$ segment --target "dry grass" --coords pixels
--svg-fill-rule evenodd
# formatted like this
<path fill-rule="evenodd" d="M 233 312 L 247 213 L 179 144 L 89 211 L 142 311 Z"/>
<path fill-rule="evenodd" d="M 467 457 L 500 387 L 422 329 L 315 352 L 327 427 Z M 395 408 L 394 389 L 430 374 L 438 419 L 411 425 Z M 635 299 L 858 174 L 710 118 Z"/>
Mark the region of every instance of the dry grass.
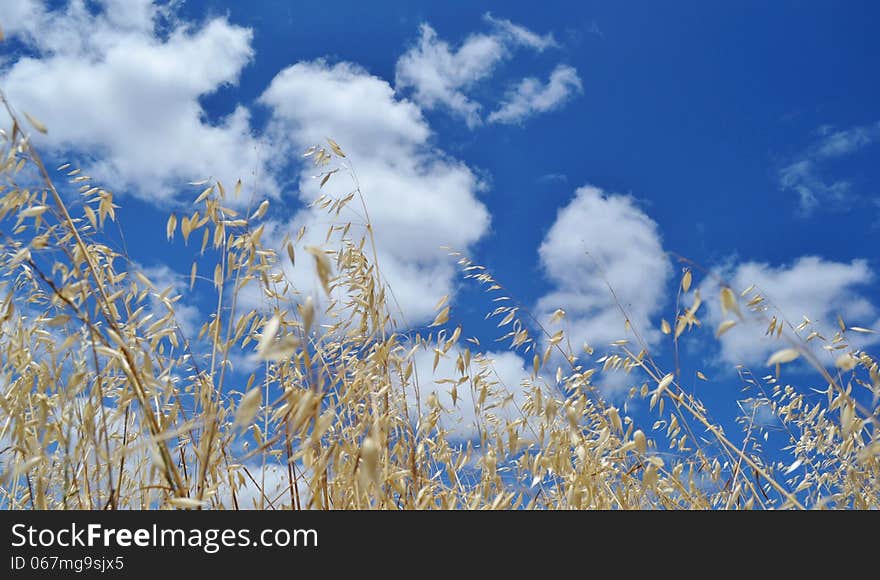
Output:
<path fill-rule="evenodd" d="M 164 226 L 169 237 L 183 235 L 195 253 L 216 264 L 208 279 L 193 269 L 191 282 L 216 297 L 214 310 L 195 336 L 187 336 L 174 317 L 178 296 L 153 284 L 104 232 L 118 210 L 112 195 L 71 166 L 48 172 L 26 136 L 36 124 L 25 124 L 9 109 L 11 127 L 2 134 L 0 201 L 0 506 L 10 509 L 126 509 L 130 508 L 391 509 L 617 509 L 880 508 L 880 440 L 877 435 L 879 380 L 877 361 L 848 347 L 846 325 L 833 338 L 813 337 L 840 356 L 831 374 L 802 342 L 782 346 L 769 362 L 781 366 L 800 356 L 814 367 L 821 390 L 801 389 L 770 376 L 738 371 L 749 396 L 741 401 L 743 438 L 732 440 L 702 404 L 679 385 L 678 340 L 697 326 L 702 303 L 688 268 L 677 291 L 675 320 L 660 327 L 675 347 L 676 369 L 662 369 L 645 344 L 619 342 L 611 355 L 572 351 L 563 332 L 551 335 L 484 268 L 453 252 L 466 279 L 483 286 L 506 343 L 533 365 L 525 385 L 502 385 L 489 362 L 449 324 L 449 306 L 440 303 L 430 335 L 400 329 L 377 263 L 370 227 L 362 240 L 343 222 L 333 224 L 326 248 L 304 247 L 295 235 L 277 251 L 261 242 L 268 202 L 241 214 L 226 205 L 239 188 L 206 183 L 189 216 L 172 216 Z M 606 400 L 592 382 L 598 369 L 624 369 L 635 386 L 628 396 L 649 406 L 655 423 L 640 425 Z M 281 260 L 312 260 L 328 300 L 318 311 L 282 273 Z M 479 435 L 471 444 L 457 440 L 443 419 L 451 413 L 433 393 L 437 388 L 454 392 L 459 405 L 472 405 Z M 419 384 L 415 360 L 420 348 L 455 361 L 455 374 L 440 385 Z M 739 296 L 724 284 L 719 299 L 731 320 L 717 329 L 719 335 L 744 316 L 766 317 L 761 297 Z M 788 439 L 787 462 L 768 461 L 758 409 L 769 410 Z M 335 170 L 349 171 L 343 151 L 332 141 L 309 152 L 330 191 Z M 357 190 L 340 198 L 328 194 L 315 201 L 338 221 L 342 205 L 357 204 L 368 219 L 368 200 Z M 239 305 L 243 290 L 257 288 L 267 308 L 249 311 Z M 232 364 L 256 352 L 259 368 L 243 380 Z M 76 203 L 55 190 L 55 174 L 80 190 Z M 768 332 L 781 334 L 782 322 L 768 318 Z"/>

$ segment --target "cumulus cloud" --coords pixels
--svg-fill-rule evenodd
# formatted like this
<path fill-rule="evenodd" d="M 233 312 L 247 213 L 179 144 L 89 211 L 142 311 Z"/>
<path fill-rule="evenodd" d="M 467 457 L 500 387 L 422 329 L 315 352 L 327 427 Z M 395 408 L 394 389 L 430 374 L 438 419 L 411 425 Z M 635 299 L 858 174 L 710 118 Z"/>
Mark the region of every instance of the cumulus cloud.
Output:
<path fill-rule="evenodd" d="M 420 29 L 420 38 L 417 44 L 400 57 L 396 66 L 396 86 L 399 90 L 412 89 L 413 99 L 421 106 L 427 109 L 444 107 L 464 119 L 468 126 L 473 127 L 481 123 L 481 105 L 467 95 L 468 91 L 478 82 L 491 76 L 499 64 L 510 56 L 515 48 L 524 47 L 540 51 L 557 44 L 551 35 L 542 36 L 509 21 L 486 14 L 484 19 L 492 28 L 492 32 L 469 35 L 459 47 L 453 48 L 445 41 L 439 38 L 435 30 L 429 24 L 423 24 Z"/>
<path fill-rule="evenodd" d="M 792 329 L 786 327 L 782 339 L 765 336 L 768 319 L 774 316 L 798 326 L 806 315 L 814 324 L 799 333 L 803 339 L 815 330 L 830 340 L 838 330 L 837 314 L 852 326 L 876 326 L 880 324 L 878 308 L 871 300 L 865 285 L 874 280 L 874 274 L 865 260 L 854 260 L 848 263 L 831 261 L 814 256 L 803 256 L 789 264 L 777 266 L 756 262 L 747 262 L 734 265 L 718 272 L 731 284 L 733 291 L 740 292 L 752 287 L 766 299 L 766 317 L 750 315 L 743 305 L 742 310 L 746 318 L 720 337 L 721 359 L 732 364 L 763 365 L 770 353 L 787 345 L 785 337 L 794 338 Z M 706 300 L 708 311 L 706 319 L 713 329 L 731 315 L 724 316 L 718 300 Z M 857 346 L 876 341 L 875 335 L 859 335 L 847 333 L 851 343 Z M 700 286 L 705 297 L 718 297 L 718 284 L 710 280 Z M 810 343 L 818 349 L 822 343 L 817 340 Z"/>
<path fill-rule="evenodd" d="M 89 155 L 79 160 L 91 176 L 118 193 L 129 191 L 153 202 L 166 203 L 190 181 L 211 176 L 230 184 L 243 177 L 247 192 L 251 173 L 260 175 L 260 191 L 271 196 L 278 192 L 273 179 L 282 175 L 281 156 L 299 156 L 302 150 L 331 136 L 344 146 L 355 166 L 376 232 L 380 268 L 410 324 L 431 318 L 434 303 L 444 294 L 452 294 L 455 271 L 442 246 L 466 250 L 489 229 L 489 212 L 476 197 L 482 183 L 467 165 L 446 155 L 431 143 L 431 131 L 418 104 L 399 98 L 389 83 L 350 63 L 300 62 L 279 72 L 259 100 L 272 113 L 266 134 L 257 137 L 251 128 L 248 108 L 241 106 L 215 124 L 207 119 L 198 99 L 236 81 L 253 56 L 250 31 L 218 18 L 199 25 L 179 21 L 171 9 L 146 1 L 102 0 L 92 5 L 76 0 L 54 10 L 38 0 L 11 0 L 0 5 L 0 18 L 6 31 L 25 42 L 34 56 L 19 56 L 1 71 L 0 82 L 11 98 L 50 128 L 42 143 L 61 155 Z M 544 47 L 549 41 L 509 22 L 488 17 L 494 32 L 459 55 L 478 67 L 483 43 L 505 50 L 509 44 Z M 267 232 L 288 233 L 307 225 L 306 243 L 321 245 L 331 218 L 320 210 L 302 209 L 289 221 L 268 224 Z M 319 194 L 311 170 L 297 168 L 300 201 L 310 202 Z M 313 272 L 295 271 L 290 278 L 307 291 L 314 289 Z M 354 186 L 341 173 L 326 189 L 342 195 Z M 354 221 L 352 235 L 363 233 L 364 217 L 350 212 L 343 216 Z"/>
<path fill-rule="evenodd" d="M 582 82 L 576 70 L 572 67 L 565 65 L 559 65 L 551 74 L 549 79 L 545 84 L 536 78 L 531 77 L 522 80 L 507 96 L 498 109 L 490 114 L 488 118 L 488 122 L 504 123 L 508 124 L 519 123 L 536 114 L 551 111 L 559 108 L 575 94 L 582 92 Z"/>
<path fill-rule="evenodd" d="M 656 342 L 658 335 L 654 319 L 664 303 L 671 267 L 663 249 L 657 224 L 641 210 L 630 196 L 607 193 L 596 187 L 585 186 L 578 189 L 573 200 L 558 212 L 556 219 L 540 246 L 540 260 L 548 279 L 554 286 L 553 290 L 538 300 L 537 311 L 544 319 L 559 307 L 565 310 L 569 337 L 576 351 L 585 343 L 595 347 L 604 346 L 617 339 L 632 337 L 631 330 L 625 329 L 625 321 L 608 288 L 609 284 L 628 314 L 631 324 L 649 344 Z"/>
<path fill-rule="evenodd" d="M 431 130 L 417 105 L 398 98 L 389 83 L 350 63 L 331 64 L 320 61 L 298 63 L 279 73 L 259 100 L 271 109 L 270 133 L 275 135 L 280 145 L 298 154 L 310 145 L 324 143 L 328 135 L 341 145 L 352 162 L 374 227 L 380 270 L 409 323 L 417 323 L 432 318 L 434 305 L 444 294 L 452 294 L 455 269 L 442 246 L 466 249 L 484 235 L 489 225 L 489 213 L 476 195 L 482 184 L 464 163 L 451 158 L 430 143 Z M 294 234 L 304 225 L 307 232 L 304 243 L 323 245 L 330 217 L 323 210 L 307 208 L 299 211 L 288 224 L 275 223 L 273 230 L 281 236 L 285 231 Z M 316 170 L 307 166 L 300 175 L 300 200 L 310 202 L 319 195 L 319 183 L 312 178 Z M 302 260 L 289 275 L 301 290 L 314 291 L 314 275 L 308 262 Z M 364 220 L 356 203 L 340 217 L 352 221 L 351 236 L 356 240 L 365 233 Z M 324 193 L 347 194 L 355 187 L 345 174 L 338 174 L 324 189 Z"/>
<path fill-rule="evenodd" d="M 159 7 L 149 0 L 99 0 L 94 3 L 73 0 L 57 10 L 38 0 L 6 0 L 0 4 L 0 18 L 7 35 L 15 36 L 27 45 L 29 53 L 6 62 L 0 74 L 0 84 L 12 102 L 40 120 L 50 129 L 47 137 L 38 136 L 41 143 L 60 155 L 81 155 L 86 151 L 90 157 L 77 159 L 91 175 L 111 189 L 158 202 L 169 200 L 187 181 L 211 177 L 233 184 L 240 177 L 248 184 L 254 171 L 263 176 L 259 141 L 252 133 L 249 110 L 241 105 L 217 122 L 209 121 L 198 99 L 237 82 L 242 70 L 253 59 L 252 32 L 218 17 L 197 26 L 177 20 L 168 6 Z M 262 190 L 274 191 L 274 184 L 264 178 Z"/>
<path fill-rule="evenodd" d="M 826 127 L 820 130 L 820 138 L 795 160 L 781 169 L 778 176 L 781 190 L 797 192 L 801 211 L 808 214 L 821 203 L 828 202 L 839 205 L 844 204 L 853 194 L 853 187 L 850 181 L 843 179 L 828 179 L 827 174 L 827 166 L 832 160 L 854 154 L 880 139 L 880 122 L 869 125 L 858 126 L 843 130 L 836 130 Z"/>

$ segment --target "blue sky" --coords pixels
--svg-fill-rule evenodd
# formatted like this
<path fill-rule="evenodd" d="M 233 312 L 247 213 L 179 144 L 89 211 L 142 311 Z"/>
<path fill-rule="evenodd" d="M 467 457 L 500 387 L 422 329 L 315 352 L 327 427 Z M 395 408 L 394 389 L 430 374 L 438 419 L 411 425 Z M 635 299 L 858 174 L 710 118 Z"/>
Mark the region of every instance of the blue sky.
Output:
<path fill-rule="evenodd" d="M 431 321 L 437 296 L 452 294 L 453 321 L 491 345 L 494 324 L 481 320 L 492 305 L 480 291 L 463 283 L 440 246 L 453 245 L 490 269 L 516 299 L 543 318 L 563 307 L 571 339 L 601 348 L 627 333 L 586 250 L 597 257 L 638 327 L 662 361 L 670 361 L 669 341 L 659 332 L 660 319 L 674 320 L 674 296 L 681 270 L 667 252 L 675 252 L 725 277 L 738 291 L 756 283 L 795 324 L 804 314 L 833 333 L 837 313 L 854 325 L 876 328 L 880 313 L 876 286 L 880 208 L 880 81 L 875 72 L 880 40 L 872 26 L 880 14 L 874 2 L 598 3 L 333 2 L 304 5 L 281 1 L 152 3 L 148 0 L 56 1 L 3 0 L 0 24 L 7 37 L 0 55 L 0 85 L 17 108 L 45 121 L 50 133 L 36 140 L 53 161 L 76 160 L 117 195 L 129 253 L 154 275 L 185 290 L 192 252 L 164 241 L 165 216 L 196 197 L 187 182 L 207 178 L 245 181 L 245 190 L 274 201 L 270 232 L 276 240 L 302 224 L 322 233 L 320 217 L 301 207 L 316 194 L 311 169 L 296 162 L 307 145 L 331 135 L 350 154 L 378 223 L 380 253 L 408 319 L 415 325 Z M 761 338 L 763 330 L 743 324 L 715 342 L 711 332 L 723 319 L 714 285 L 698 272 L 694 285 L 704 290 L 703 330 L 685 344 L 688 372 L 700 369 L 720 380 L 712 388 L 736 390 L 734 363 L 759 368 L 778 345 Z M 704 393 L 721 417 L 735 412 L 732 396 Z M 306 293 L 317 288 L 308 269 L 293 271 Z M 195 320 L 202 299 L 197 289 L 184 297 Z M 513 380 L 523 363 L 507 356 L 503 362 Z"/>

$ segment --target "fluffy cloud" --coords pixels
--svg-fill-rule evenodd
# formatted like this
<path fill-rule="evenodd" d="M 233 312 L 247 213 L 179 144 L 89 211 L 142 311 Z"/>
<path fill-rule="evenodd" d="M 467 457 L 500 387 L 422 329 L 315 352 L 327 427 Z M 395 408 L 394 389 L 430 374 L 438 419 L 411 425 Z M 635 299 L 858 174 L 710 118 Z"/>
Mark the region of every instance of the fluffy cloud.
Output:
<path fill-rule="evenodd" d="M 820 138 L 801 154 L 799 158 L 781 169 L 779 173 L 779 184 L 782 189 L 797 193 L 802 212 L 809 213 L 824 201 L 842 205 L 852 193 L 852 183 L 843 179 L 827 179 L 825 167 L 831 160 L 853 154 L 877 141 L 880 137 L 880 122 L 871 125 L 859 126 L 844 130 L 834 130 L 826 127 L 820 130 Z"/>
<path fill-rule="evenodd" d="M 576 351 L 584 342 L 593 346 L 604 346 L 615 340 L 633 336 L 625 327 L 625 318 L 615 303 L 608 286 L 613 289 L 621 305 L 626 309 L 633 327 L 651 344 L 658 338 L 654 318 L 664 304 L 671 268 L 662 246 L 657 224 L 642 211 L 629 196 L 606 193 L 592 185 L 578 188 L 573 200 L 560 211 L 540 247 L 540 259 L 547 276 L 556 288 L 539 300 L 537 310 L 543 318 L 558 308 L 565 309 L 569 336 Z"/>
<path fill-rule="evenodd" d="M 541 51 L 556 44 L 551 35 L 541 36 L 507 20 L 497 19 L 488 14 L 484 18 L 493 28 L 492 32 L 471 35 L 455 50 L 447 42 L 439 38 L 435 30 L 427 24 L 422 24 L 419 42 L 398 59 L 396 70 L 396 85 L 399 90 L 412 88 L 414 101 L 426 109 L 444 107 L 461 117 L 472 127 L 481 123 L 481 105 L 467 96 L 467 91 L 480 81 L 490 76 L 501 62 L 510 56 L 514 48 L 522 46 Z"/>
<path fill-rule="evenodd" d="M 280 147 L 289 147 L 291 153 L 299 153 L 310 145 L 323 143 L 330 136 L 342 146 L 353 163 L 375 232 L 379 266 L 409 324 L 431 319 L 437 299 L 453 292 L 454 267 L 442 246 L 466 249 L 488 231 L 489 213 L 476 196 L 480 183 L 470 168 L 433 147 L 430 141 L 431 131 L 416 104 L 398 99 L 389 83 L 350 63 L 329 64 L 323 61 L 297 63 L 278 74 L 259 101 L 271 109 L 270 133 L 276 136 Z M 294 233 L 306 225 L 306 242 L 322 246 L 330 219 L 325 210 L 303 209 L 287 224 L 275 224 L 274 231 Z M 314 275 L 308 262 L 302 259 L 290 275 L 302 291 L 314 290 Z M 312 167 L 301 172 L 300 195 L 303 202 L 311 202 L 320 191 Z M 352 221 L 351 235 L 356 239 L 365 232 L 359 204 L 355 202 L 340 217 Z M 355 187 L 342 172 L 331 180 L 323 192 L 343 196 Z"/>
<path fill-rule="evenodd" d="M 251 31 L 218 18 L 197 26 L 177 21 L 169 7 L 161 8 L 148 0 L 100 0 L 95 3 L 72 0 L 62 8 L 51 10 L 39 0 L 4 0 L 0 5 L 0 19 L 8 35 L 22 39 L 34 56 L 20 56 L 6 63 L 0 74 L 0 84 L 13 102 L 49 126 L 49 135 L 39 141 L 59 154 L 72 155 L 88 150 L 90 158 L 80 160 L 91 175 L 110 188 L 155 201 L 169 200 L 187 181 L 210 177 L 232 183 L 241 177 L 246 183 L 254 171 L 262 175 L 258 141 L 250 128 L 250 111 L 240 105 L 216 124 L 207 119 L 198 99 L 237 82 L 242 70 L 252 58 Z M 274 191 L 274 184 L 264 179 L 262 189 Z"/>
<path fill-rule="evenodd" d="M 572 67 L 560 64 L 551 74 L 547 83 L 542 83 L 538 78 L 525 78 L 507 96 L 500 108 L 490 114 L 488 118 L 488 122 L 507 123 L 518 123 L 536 114 L 550 111 L 560 107 L 575 94 L 582 92 L 582 84 L 576 70 Z"/>
<path fill-rule="evenodd" d="M 301 62 L 280 72 L 259 100 L 272 113 L 266 135 L 257 138 L 251 129 L 248 109 L 240 105 L 217 124 L 208 121 L 198 99 L 236 81 L 253 56 L 250 31 L 218 18 L 197 26 L 178 21 L 171 8 L 160 8 L 148 0 L 102 0 L 94 5 L 75 0 L 54 11 L 38 0 L 11 0 L 0 5 L 0 18 L 6 32 L 25 42 L 35 56 L 18 56 L 1 71 L 0 82 L 11 98 L 51 129 L 43 144 L 62 156 L 90 153 L 82 162 L 87 172 L 118 193 L 130 192 L 158 203 L 166 203 L 189 181 L 210 176 L 230 184 L 242 177 L 248 192 L 250 174 L 260 175 L 260 191 L 272 195 L 278 191 L 272 177 L 282 175 L 281 155 L 294 155 L 331 135 L 345 147 L 354 163 L 376 232 L 380 267 L 406 317 L 405 322 L 418 323 L 432 316 L 432 307 L 442 295 L 453 293 L 454 268 L 441 246 L 467 249 L 488 230 L 489 213 L 476 196 L 481 184 L 471 169 L 431 145 L 431 131 L 417 104 L 398 98 L 390 84 L 349 63 Z M 502 52 L 514 44 L 541 48 L 551 41 L 506 21 L 487 17 L 495 32 L 473 46 L 492 45 Z M 284 233 L 308 226 L 306 242 L 321 246 L 330 218 L 321 211 L 303 209 L 290 221 L 271 224 L 267 231 Z M 300 175 L 300 200 L 310 202 L 319 194 L 309 168 Z M 299 287 L 313 290 L 313 272 L 290 272 Z M 344 195 L 352 186 L 341 173 L 326 189 Z M 483 49 L 469 48 L 460 54 L 478 67 Z M 354 221 L 352 234 L 362 233 L 363 217 L 350 212 L 343 216 Z"/>
<path fill-rule="evenodd" d="M 744 304 L 741 309 L 746 318 L 720 337 L 721 359 L 732 364 L 763 365 L 770 353 L 787 345 L 779 339 L 765 336 L 768 319 L 775 316 L 797 326 L 806 315 L 814 324 L 798 334 L 804 339 L 814 329 L 829 339 L 839 330 L 836 318 L 838 314 L 851 326 L 877 326 L 880 313 L 865 291 L 865 285 L 873 281 L 875 275 L 864 260 L 854 260 L 850 263 L 829 261 L 815 256 L 804 256 L 789 264 L 775 267 L 765 263 L 745 262 L 723 270 L 719 273 L 737 293 L 752 287 L 766 299 L 766 317 L 749 314 Z M 726 318 L 721 311 L 717 284 L 709 280 L 701 286 L 708 308 L 707 320 L 713 330 Z M 860 335 L 847 333 L 851 343 L 861 346 L 876 340 L 875 335 Z M 786 327 L 782 337 L 793 338 L 791 329 Z M 811 343 L 818 349 L 822 344 L 817 340 Z"/>

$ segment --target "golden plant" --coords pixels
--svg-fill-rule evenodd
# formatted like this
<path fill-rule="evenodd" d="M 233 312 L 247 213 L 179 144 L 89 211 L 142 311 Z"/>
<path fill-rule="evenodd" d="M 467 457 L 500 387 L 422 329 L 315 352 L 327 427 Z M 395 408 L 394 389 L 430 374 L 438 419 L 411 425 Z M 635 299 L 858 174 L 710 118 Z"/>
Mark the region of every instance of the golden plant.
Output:
<path fill-rule="evenodd" d="M 455 509 L 595 509 L 880 508 L 880 439 L 877 434 L 880 375 L 875 359 L 848 346 L 848 333 L 868 331 L 844 325 L 830 340 L 814 334 L 775 353 L 768 362 L 777 374 L 760 377 L 741 367 L 738 374 L 753 395 L 741 401 L 744 440 L 733 442 L 698 399 L 684 389 L 678 363 L 679 339 L 698 325 L 702 299 L 693 286 L 693 269 L 686 268 L 677 294 L 675 320 L 660 324 L 675 349 L 675 369 L 663 370 L 642 340 L 615 342 L 612 353 L 575 352 L 563 331 L 551 334 L 483 267 L 454 251 L 464 277 L 484 287 L 508 347 L 532 365 L 521 385 L 504 385 L 476 339 L 462 340 L 462 328 L 450 326 L 450 306 L 442 300 L 428 332 L 401 329 L 377 260 L 367 200 L 359 188 L 339 197 L 324 193 L 314 203 L 333 219 L 325 247 L 303 246 L 303 232 L 287 236 L 277 249 L 262 242 L 270 202 L 236 211 L 241 187 L 204 182 L 189 215 L 170 215 L 165 233 L 197 242 L 200 263 L 214 261 L 210 278 L 199 275 L 194 260 L 189 282 L 216 297 L 215 308 L 192 337 L 177 322 L 179 298 L 171 288 L 157 287 L 126 252 L 115 248 L 104 228 L 117 217 L 113 195 L 68 163 L 49 172 L 28 137 L 29 130 L 46 131 L 36 119 L 19 117 L 3 97 L 10 122 L 0 153 L 0 506 L 10 509 Z M 634 385 L 627 397 L 646 401 L 657 421 L 645 427 L 605 398 L 593 380 L 604 370 L 623 370 Z M 768 317 L 764 298 L 748 290 L 739 297 L 724 283 L 718 300 L 730 318 L 717 329 L 718 336 L 745 317 Z M 768 461 L 760 445 L 766 426 L 755 418 L 760 407 L 770 411 L 789 439 L 789 462 Z M 320 306 L 297 290 L 281 263 L 310 259 L 327 301 Z M 341 146 L 330 140 L 307 151 L 326 186 L 336 172 L 351 170 Z M 826 389 L 806 390 L 779 381 L 779 366 L 803 356 L 817 371 Z M 419 353 L 453 362 L 454 374 L 431 385 L 419 384 Z M 452 409 L 436 395 L 443 389 L 455 407 L 470 405 L 476 436 L 470 441 L 455 434 Z M 833 374 L 820 363 L 807 343 L 816 340 L 838 355 Z M 340 217 L 343 207 L 358 203 L 367 227 L 356 229 Z M 253 355 L 261 363 L 243 379 L 233 366 Z M 246 308 L 241 298 L 245 290 L 259 295 L 265 308 Z M 63 175 L 77 195 L 58 192 L 53 175 Z M 767 331 L 781 336 L 784 322 L 771 318 Z"/>

